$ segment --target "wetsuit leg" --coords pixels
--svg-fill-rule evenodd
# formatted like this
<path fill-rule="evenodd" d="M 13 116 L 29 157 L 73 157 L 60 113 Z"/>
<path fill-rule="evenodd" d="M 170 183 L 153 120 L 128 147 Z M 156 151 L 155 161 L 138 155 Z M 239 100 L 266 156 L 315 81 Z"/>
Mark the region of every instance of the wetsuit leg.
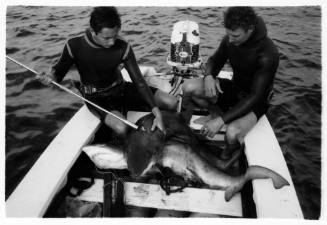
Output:
<path fill-rule="evenodd" d="M 143 111 L 151 111 L 150 107 L 148 105 L 139 92 L 134 84 L 130 82 L 126 82 L 125 84 L 124 93 L 124 103 L 126 106 L 126 110 Z M 149 87 L 154 96 L 156 103 L 156 105 L 160 108 L 168 110 L 175 110 L 177 106 L 177 99 L 173 96 L 158 89 L 153 87 Z"/>
<path fill-rule="evenodd" d="M 238 154 L 241 149 L 244 142 L 244 138 L 247 133 L 253 128 L 257 121 L 257 118 L 254 112 L 251 112 L 246 115 L 240 118 L 233 121 L 229 124 L 228 124 L 225 137 L 227 144 L 225 148 L 223 150 L 220 156 L 220 158 L 225 159 L 225 160 L 230 159 L 233 155 L 234 154 Z"/>
<path fill-rule="evenodd" d="M 95 104 L 109 111 L 114 110 L 112 109 L 114 108 L 107 104 L 107 98 L 95 96 L 89 95 L 84 95 L 85 98 Z M 102 111 L 90 104 L 86 102 L 85 103 L 88 108 L 94 115 L 98 116 L 101 121 L 105 121 L 104 120 L 106 116 L 106 113 Z"/>
<path fill-rule="evenodd" d="M 115 131 L 115 133 L 121 136 L 123 136 L 127 133 L 127 129 L 128 129 L 127 125 L 117 118 L 111 115 L 107 114 L 104 120 L 104 123 L 109 127 Z M 118 111 L 114 110 L 110 111 L 110 112 L 117 116 L 118 116 L 123 119 L 126 119 L 123 114 Z"/>
<path fill-rule="evenodd" d="M 123 84 L 120 84 L 106 91 L 93 93 L 91 94 L 87 94 L 80 90 L 83 96 L 84 97 L 88 100 L 105 109 L 109 111 L 113 111 L 114 110 L 120 112 L 122 111 L 122 102 L 123 96 L 122 91 L 124 88 Z M 102 111 L 88 103 L 86 103 L 87 107 L 89 108 L 91 112 L 100 117 L 101 121 L 105 121 L 104 120 L 106 116 L 106 113 Z"/>
<path fill-rule="evenodd" d="M 216 101 L 216 98 L 208 99 L 210 98 L 205 97 L 204 86 L 203 78 L 195 78 L 193 79 L 185 80 L 183 84 L 183 95 L 186 96 L 191 96 L 193 101 L 198 105 L 201 106 L 199 107 L 209 108 L 210 105 Z"/>
<path fill-rule="evenodd" d="M 86 104 L 89 109 L 94 115 L 99 116 L 99 119 L 110 128 L 117 134 L 119 135 L 123 135 L 125 134 L 127 130 L 127 126 L 122 122 L 118 119 L 113 116 L 106 113 L 102 111 L 87 103 Z M 125 118 L 122 113 L 118 110 L 112 109 L 115 108 L 120 108 L 118 107 L 109 107 L 108 105 L 108 101 L 109 100 L 100 98 L 101 99 L 93 99 L 89 100 L 91 101 L 107 110 L 112 113 L 120 117 L 125 119 Z"/>
<path fill-rule="evenodd" d="M 177 111 L 178 100 L 177 97 L 174 96 L 159 89 L 155 91 L 154 95 L 155 101 L 157 106 L 161 109 L 172 111 Z"/>
<path fill-rule="evenodd" d="M 203 82 L 203 78 L 196 78 L 192 79 L 185 79 L 182 86 L 183 94 L 185 95 L 198 96 L 196 97 L 204 96 Z"/>
<path fill-rule="evenodd" d="M 123 99 L 122 89 L 124 88 L 122 84 L 121 86 L 117 86 L 110 90 L 106 92 L 100 92 L 92 94 L 84 94 L 83 96 L 90 101 L 112 113 L 124 119 L 125 118 L 122 113 L 123 103 L 122 105 Z M 127 130 L 127 126 L 120 120 L 93 106 L 88 103 L 85 103 L 89 109 L 94 115 L 98 116 L 100 120 L 113 130 L 116 134 L 120 135 L 124 135 Z"/>

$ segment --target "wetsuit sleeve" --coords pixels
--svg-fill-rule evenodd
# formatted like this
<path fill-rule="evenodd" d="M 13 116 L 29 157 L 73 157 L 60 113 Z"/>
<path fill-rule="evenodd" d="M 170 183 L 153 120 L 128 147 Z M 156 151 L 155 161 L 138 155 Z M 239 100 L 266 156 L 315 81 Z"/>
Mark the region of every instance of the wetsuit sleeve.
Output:
<path fill-rule="evenodd" d="M 268 56 L 263 56 L 258 58 L 258 67 L 257 71 L 254 75 L 253 85 L 252 85 L 250 94 L 239 102 L 232 108 L 224 114 L 223 114 L 222 118 L 225 123 L 228 123 L 240 117 L 245 115 L 253 110 L 253 108 L 256 104 L 260 104 L 262 102 L 266 101 L 267 98 L 272 87 L 273 81 L 278 65 L 279 61 L 278 56 L 274 57 Z"/>
<path fill-rule="evenodd" d="M 53 71 L 57 82 L 61 82 L 68 71 L 73 64 L 74 63 L 73 58 L 73 54 L 72 56 L 71 50 L 69 46 L 68 42 L 67 42 L 58 61 L 57 62 L 52 68 Z"/>
<path fill-rule="evenodd" d="M 155 107 L 155 102 L 154 97 L 149 87 L 145 81 L 139 68 L 137 64 L 135 56 L 133 51 L 131 47 L 129 46 L 128 52 L 125 59 L 124 60 L 124 65 L 129 74 L 131 79 L 136 86 L 140 93 L 143 97 L 144 99 L 151 108 L 151 109 Z"/>
<path fill-rule="evenodd" d="M 226 35 L 221 42 L 218 48 L 213 55 L 209 57 L 208 61 L 207 61 L 205 74 L 207 75 L 211 75 L 214 77 L 216 77 L 219 73 L 220 71 L 223 67 L 227 60 L 228 55 L 227 52 L 227 47 L 226 45 L 228 40 Z"/>

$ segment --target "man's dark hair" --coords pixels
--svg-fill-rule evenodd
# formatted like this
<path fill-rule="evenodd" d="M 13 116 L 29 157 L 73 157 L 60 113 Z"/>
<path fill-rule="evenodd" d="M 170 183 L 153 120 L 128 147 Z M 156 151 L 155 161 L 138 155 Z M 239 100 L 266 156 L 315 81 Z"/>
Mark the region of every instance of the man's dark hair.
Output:
<path fill-rule="evenodd" d="M 121 26 L 121 21 L 120 16 L 116 8 L 117 7 L 95 7 L 92 12 L 91 14 L 90 23 L 91 28 L 93 29 L 95 33 L 97 33 L 106 27 L 107 28 L 113 28 L 117 27 L 120 28 Z"/>
<path fill-rule="evenodd" d="M 257 20 L 257 16 L 255 12 L 252 7 L 229 7 L 225 13 L 224 11 L 224 27 L 231 30 L 237 30 L 235 29 L 241 28 L 247 31 L 250 27 L 255 25 Z"/>

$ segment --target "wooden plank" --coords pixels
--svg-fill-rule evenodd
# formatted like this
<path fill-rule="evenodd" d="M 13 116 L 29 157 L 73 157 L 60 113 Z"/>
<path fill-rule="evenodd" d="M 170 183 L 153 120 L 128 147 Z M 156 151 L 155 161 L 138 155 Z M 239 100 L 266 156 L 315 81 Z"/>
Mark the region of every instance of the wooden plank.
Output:
<path fill-rule="evenodd" d="M 274 188 L 270 179 L 258 180 L 252 181 L 253 187 L 253 197 L 256 205 L 256 209 L 258 218 L 303 218 L 302 212 L 295 190 L 291 177 L 284 158 L 281 149 L 273 131 L 266 116 L 263 116 L 252 130 L 245 136 L 245 152 L 247 159 L 249 165 L 258 165 L 266 167 L 275 171 L 287 179 L 291 186 L 286 186 L 278 190 Z"/>
<path fill-rule="evenodd" d="M 147 207 L 174 210 L 207 213 L 240 217 L 242 216 L 242 211 L 241 198 L 240 194 L 236 194 L 228 203 L 224 199 L 224 191 L 207 189 L 191 188 L 185 188 L 182 192 L 166 195 L 159 185 L 130 182 L 124 183 L 125 193 L 125 204 L 140 207 Z M 96 179 L 94 185 L 90 188 L 84 191 L 77 199 L 96 202 L 103 202 L 103 179 Z"/>
<path fill-rule="evenodd" d="M 205 213 L 213 213 L 221 215 L 226 215 L 240 217 L 242 216 L 242 211 L 241 198 L 238 193 L 233 199 L 228 202 L 224 201 L 224 191 L 206 189 L 192 188 L 186 188 L 181 192 L 168 195 L 163 191 L 159 185 L 147 184 L 130 183 L 124 186 L 126 193 L 125 198 L 126 204 L 130 205 L 155 208 L 186 211 Z"/>
<path fill-rule="evenodd" d="M 68 172 L 80 154 L 82 146 L 88 143 L 99 126 L 100 122 L 84 105 L 65 126 L 50 144 L 33 166 L 6 202 L 6 212 L 8 217 L 41 217 L 47 209 L 52 199 L 64 181 Z"/>

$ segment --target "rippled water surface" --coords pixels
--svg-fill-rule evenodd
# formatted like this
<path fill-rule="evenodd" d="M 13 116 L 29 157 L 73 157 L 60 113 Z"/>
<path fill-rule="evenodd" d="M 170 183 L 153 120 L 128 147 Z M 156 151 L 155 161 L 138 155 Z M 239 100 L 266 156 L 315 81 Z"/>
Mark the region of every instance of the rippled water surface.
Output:
<path fill-rule="evenodd" d="M 280 51 L 280 64 L 274 85 L 275 93 L 268 116 L 278 138 L 292 176 L 305 218 L 312 219 L 320 218 L 321 172 L 321 9 L 317 7 L 256 7 L 256 11 L 266 21 L 270 36 Z M 82 104 L 79 100 L 55 88 L 48 88 L 34 80 L 33 74 L 12 63 L 7 61 L 6 68 L 6 192 L 6 199 L 49 143 Z M 10 56 L 38 71 L 47 71 L 60 55 L 62 49 L 67 39 L 81 34 L 88 26 L 90 7 L 40 7 L 12 6 L 7 8 L 6 33 L 6 53 Z M 170 46 L 170 36 L 173 24 L 178 21 L 187 19 L 199 22 L 201 37 L 201 54 L 205 61 L 214 51 L 224 34 L 224 30 L 221 24 L 224 8 L 214 7 L 190 7 L 186 8 L 166 7 L 118 7 L 123 19 L 121 35 L 131 43 L 139 63 L 153 66 L 161 73 L 169 70 L 166 59 Z M 68 79 L 77 77 L 76 69 L 67 74 Z M 73 88 L 68 80 L 62 83 L 67 87 Z"/>

